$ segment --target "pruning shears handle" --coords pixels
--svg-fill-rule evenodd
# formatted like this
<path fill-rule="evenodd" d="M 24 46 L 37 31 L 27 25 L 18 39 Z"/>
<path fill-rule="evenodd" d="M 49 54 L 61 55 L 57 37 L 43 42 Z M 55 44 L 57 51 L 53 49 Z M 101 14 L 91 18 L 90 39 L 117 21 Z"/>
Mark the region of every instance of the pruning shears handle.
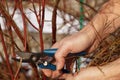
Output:
<path fill-rule="evenodd" d="M 56 69 L 56 65 L 49 63 L 48 65 L 40 64 L 38 64 L 39 67 L 43 69 L 49 69 L 55 71 Z"/>
<path fill-rule="evenodd" d="M 54 49 L 46 49 L 42 52 L 45 54 L 51 57 L 55 57 L 54 56 L 57 50 L 57 48 L 52 48 Z M 46 65 L 42 64 L 39 64 L 38 66 L 43 69 L 50 69 L 54 71 L 55 69 L 56 71 L 56 65 L 54 65 L 50 63 Z M 69 53 L 67 57 L 78 56 L 82 56 L 86 55 L 86 52 L 84 51 L 77 53 Z M 70 72 L 69 71 L 62 69 L 62 71 L 66 73 L 66 72 Z"/>
<path fill-rule="evenodd" d="M 43 53 L 48 55 L 49 56 L 54 57 L 55 54 L 57 50 L 57 48 L 54 48 L 50 49 L 45 49 L 43 52 Z M 87 53 L 85 51 L 81 51 L 83 52 L 73 53 L 68 54 L 68 56 L 66 57 L 79 56 L 85 56 Z"/>
<path fill-rule="evenodd" d="M 46 66 L 42 65 L 44 64 L 39 64 L 38 66 L 43 69 L 49 69 L 55 71 L 56 69 L 56 65 L 49 63 L 51 64 L 49 64 Z M 61 71 L 64 73 L 70 73 L 70 71 L 68 71 L 68 70 L 63 68 Z"/>

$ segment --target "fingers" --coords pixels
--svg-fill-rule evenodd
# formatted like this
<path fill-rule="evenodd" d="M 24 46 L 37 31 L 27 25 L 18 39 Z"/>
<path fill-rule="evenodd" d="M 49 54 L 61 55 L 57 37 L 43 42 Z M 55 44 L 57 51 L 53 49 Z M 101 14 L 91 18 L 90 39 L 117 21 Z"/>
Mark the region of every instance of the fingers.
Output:
<path fill-rule="evenodd" d="M 62 45 L 57 51 L 55 55 L 56 62 L 57 64 L 56 63 L 57 69 L 57 70 L 61 70 L 63 67 L 65 63 L 65 58 L 68 54 L 70 51 L 68 47 L 66 46 L 68 45 Z"/>
<path fill-rule="evenodd" d="M 75 80 L 73 74 L 64 74 L 60 76 L 59 79 L 70 80 Z"/>
<path fill-rule="evenodd" d="M 61 70 L 64 66 L 65 60 L 65 58 L 69 52 L 69 50 L 68 46 L 65 46 L 64 44 L 64 46 L 59 43 L 61 42 L 59 42 L 55 43 L 52 47 L 53 48 L 58 48 L 57 52 L 55 54 L 55 58 L 56 60 L 54 64 L 56 65 L 57 69 L 58 70 L 54 71 L 47 69 L 42 69 L 42 70 L 46 76 L 52 78 L 56 78 L 60 77 L 63 73 L 62 74 Z"/>
<path fill-rule="evenodd" d="M 53 79 L 57 78 L 62 75 L 61 71 L 55 70 L 57 71 L 53 71 L 48 69 L 42 69 L 42 70 L 46 76 L 52 78 Z"/>
<path fill-rule="evenodd" d="M 66 38 L 64 39 L 59 42 L 55 43 L 52 47 L 53 48 L 58 48 L 57 52 L 55 54 L 56 63 L 55 61 L 57 69 L 57 70 L 61 70 L 63 67 L 65 62 L 65 58 L 70 51 L 69 47 L 70 48 L 69 44 L 70 45 L 67 41 L 66 43 Z"/>
<path fill-rule="evenodd" d="M 56 80 L 57 79 L 72 80 L 76 80 L 74 78 L 74 74 L 64 74 L 59 72 L 61 71 L 53 71 L 46 69 L 42 69 L 42 70 L 46 76 Z"/>
<path fill-rule="evenodd" d="M 48 69 L 42 69 L 42 70 L 47 77 L 51 77 L 52 75 L 52 71 Z"/>

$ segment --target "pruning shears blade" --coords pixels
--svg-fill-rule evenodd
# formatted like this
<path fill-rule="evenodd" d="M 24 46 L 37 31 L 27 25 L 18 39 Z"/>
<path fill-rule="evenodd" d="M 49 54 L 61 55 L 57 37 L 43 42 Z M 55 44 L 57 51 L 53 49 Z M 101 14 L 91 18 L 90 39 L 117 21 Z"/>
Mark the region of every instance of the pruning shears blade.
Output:
<path fill-rule="evenodd" d="M 31 57 L 32 53 L 26 52 L 16 52 L 17 55 L 23 59 L 29 59 Z"/>
<path fill-rule="evenodd" d="M 34 61 L 32 61 L 31 57 L 32 59 L 32 54 L 34 53 L 26 52 L 16 52 L 17 56 L 16 58 L 11 58 L 14 60 L 20 62 L 20 59 L 22 59 L 22 62 L 27 63 L 34 63 Z"/>
<path fill-rule="evenodd" d="M 15 57 L 17 58 L 12 58 L 15 60 L 20 62 L 20 58 L 22 58 L 22 62 L 31 63 L 39 64 L 43 64 L 46 60 L 48 62 L 52 61 L 52 58 L 48 56 L 45 54 L 39 53 L 41 52 L 37 53 L 23 52 L 16 52 L 16 54 L 17 54 L 19 58 Z"/>

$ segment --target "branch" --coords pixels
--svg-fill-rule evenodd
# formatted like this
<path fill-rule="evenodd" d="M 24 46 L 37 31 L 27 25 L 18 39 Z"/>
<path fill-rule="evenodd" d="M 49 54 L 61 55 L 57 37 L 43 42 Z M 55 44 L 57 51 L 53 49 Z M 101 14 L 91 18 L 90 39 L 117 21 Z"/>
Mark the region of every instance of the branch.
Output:
<path fill-rule="evenodd" d="M 0 39 L 1 39 L 4 52 L 4 54 L 6 58 L 6 62 L 8 69 L 9 73 L 10 71 L 11 80 L 14 80 L 14 78 L 11 66 L 9 61 L 9 57 L 7 53 L 7 49 L 5 43 L 2 31 L 1 26 L 0 27 Z"/>
<path fill-rule="evenodd" d="M 57 13 L 58 5 L 60 1 L 61 0 L 57 0 L 53 11 L 52 18 L 52 43 L 53 45 L 56 41 L 56 19 Z"/>
<path fill-rule="evenodd" d="M 18 27 L 12 18 L 9 14 L 5 9 L 5 8 L 1 2 L 0 3 L 0 12 L 5 18 L 13 28 L 19 37 L 23 44 L 24 46 L 24 39 Z M 8 27 L 10 27 L 9 25 Z"/>

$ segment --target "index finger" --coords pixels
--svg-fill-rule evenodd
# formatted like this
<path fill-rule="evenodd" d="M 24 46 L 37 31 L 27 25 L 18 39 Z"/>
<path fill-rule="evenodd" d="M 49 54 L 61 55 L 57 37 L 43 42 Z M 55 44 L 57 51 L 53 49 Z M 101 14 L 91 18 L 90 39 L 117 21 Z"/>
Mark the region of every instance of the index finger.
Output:
<path fill-rule="evenodd" d="M 57 70 L 61 70 L 64 66 L 65 62 L 65 58 L 68 54 L 70 51 L 68 47 L 64 45 L 65 46 L 61 46 L 60 49 L 59 47 L 55 55 L 56 62 Z"/>

